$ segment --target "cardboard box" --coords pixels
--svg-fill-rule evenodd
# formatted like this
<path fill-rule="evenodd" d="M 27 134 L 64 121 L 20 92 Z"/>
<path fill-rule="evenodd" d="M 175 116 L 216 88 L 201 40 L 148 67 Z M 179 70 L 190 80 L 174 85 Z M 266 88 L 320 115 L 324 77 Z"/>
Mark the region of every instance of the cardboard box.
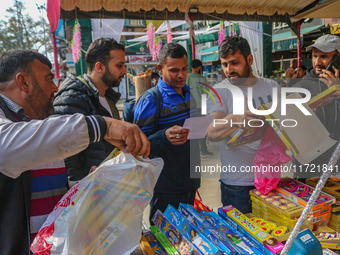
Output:
<path fill-rule="evenodd" d="M 276 132 L 295 158 L 302 164 L 306 164 L 321 155 L 335 144 L 337 142 L 330 138 L 330 134 L 312 110 L 306 103 L 302 104 L 311 115 L 306 115 L 293 104 L 287 104 L 286 109 L 286 115 L 282 115 L 281 108 L 281 100 L 279 100 L 276 110 L 271 114 L 265 116 L 267 120 L 271 119 L 272 120 L 277 119 L 282 121 L 287 119 L 294 120 L 298 123 L 295 127 L 281 125 L 277 121 L 273 121 L 274 126 L 273 127 Z M 287 96 L 287 99 L 292 99 L 297 100 L 302 98 L 297 92 Z M 271 108 L 272 103 L 260 106 L 265 110 Z"/>
<path fill-rule="evenodd" d="M 340 225 L 335 224 L 331 222 L 329 222 L 328 225 L 329 227 L 337 232 L 340 232 Z"/>
<path fill-rule="evenodd" d="M 173 207 L 174 206 L 168 205 L 167 209 L 165 210 L 164 215 L 183 235 L 186 238 L 193 243 L 200 252 L 204 254 L 218 255 L 222 255 L 222 251 L 221 253 L 216 246 L 201 233 L 197 227 L 192 224 Z"/>
<path fill-rule="evenodd" d="M 304 186 L 309 189 L 310 192 L 314 191 L 314 188 L 310 186 L 293 179 L 289 178 L 282 178 L 278 185 L 275 189 L 275 191 L 279 193 L 291 201 L 304 207 L 307 205 L 307 201 L 306 201 L 299 197 L 295 195 L 290 191 L 289 192 L 289 187 L 299 186 L 300 188 Z M 319 197 L 321 196 L 330 198 L 324 202 L 320 202 L 316 204 L 312 207 L 312 212 L 326 210 L 324 209 L 328 209 L 328 206 L 334 203 L 335 203 L 335 198 L 332 196 L 323 192 L 321 192 Z"/>
<path fill-rule="evenodd" d="M 304 208 L 301 206 L 288 200 L 283 196 L 275 191 L 270 191 L 267 195 L 263 195 L 258 191 L 255 189 L 250 191 L 250 193 L 251 197 L 255 197 L 257 199 L 251 200 L 266 208 L 270 208 L 271 210 L 284 217 L 290 218 L 292 219 L 295 217 L 300 216 Z M 284 207 L 280 206 L 275 206 L 274 202 L 278 202 L 283 205 L 288 208 L 281 209 Z M 289 209 L 287 205 L 287 204 L 294 204 L 295 206 Z M 284 200 L 286 200 L 289 202 L 283 203 L 279 202 Z"/>
<path fill-rule="evenodd" d="M 238 230 L 242 230 L 244 234 L 260 243 L 262 243 L 265 249 L 264 248 L 265 253 L 267 249 L 274 254 L 279 254 L 283 248 L 285 246 L 275 238 L 269 234 L 265 232 L 259 227 L 255 224 L 251 222 L 249 218 L 248 218 L 243 214 L 235 208 L 230 205 L 219 209 L 219 213 L 223 212 L 226 220 L 231 222 L 231 221 L 235 222 Z M 271 240 L 268 243 L 267 240 Z"/>
<path fill-rule="evenodd" d="M 284 226 L 282 227 L 287 227 L 287 230 L 283 235 L 277 236 L 274 237 L 279 241 L 282 242 L 286 241 L 289 237 L 293 229 L 293 227 L 286 226 L 280 223 L 263 219 L 254 215 L 255 214 L 249 213 L 245 215 L 252 221 L 260 227 L 264 227 L 263 226 L 262 222 L 259 224 L 254 220 L 252 219 L 260 219 L 263 221 L 266 221 L 271 224 L 275 224 L 276 226 L 276 228 L 269 231 L 269 233 L 273 232 L 274 231 L 278 228 Z"/>
<path fill-rule="evenodd" d="M 330 222 L 334 224 L 335 225 L 340 225 L 340 212 L 335 212 L 337 213 L 331 213 L 331 215 Z"/>
<path fill-rule="evenodd" d="M 340 199 L 340 183 L 336 181 L 329 178 L 326 183 L 323 189 L 321 190 L 333 196 L 338 199 Z M 306 184 L 307 184 L 313 187 L 316 187 L 317 183 L 318 182 L 320 178 L 316 177 L 314 178 L 310 178 L 306 180 Z M 339 203 L 336 210 L 335 208 L 335 210 L 340 211 L 340 205 Z"/>
<path fill-rule="evenodd" d="M 315 108 L 330 102 L 338 97 L 333 94 L 340 89 L 340 85 L 335 85 L 311 99 L 308 103 L 304 103 L 303 106 L 311 115 L 306 115 L 293 104 L 286 104 L 286 114 L 282 116 L 281 109 L 281 100 L 279 100 L 275 111 L 271 114 L 265 116 L 267 120 L 295 158 L 301 163 L 304 164 L 308 163 L 322 154 L 336 143 L 336 141 L 330 138 L 330 134 L 312 110 L 311 107 Z M 252 128 L 245 130 L 238 130 L 228 142 L 226 147 L 230 148 L 262 139 L 268 123 L 265 126 Z M 292 120 L 297 121 L 297 125 L 294 127 L 282 125 L 282 122 L 277 121 Z M 298 93 L 294 93 L 287 96 L 287 99 L 301 99 L 301 97 Z M 263 110 L 271 109 L 272 103 L 268 104 L 262 105 L 259 108 Z"/>
<path fill-rule="evenodd" d="M 323 248 L 327 248 L 331 249 L 340 250 L 340 237 L 339 233 L 335 232 L 316 232 L 315 235 L 316 237 L 319 241 L 322 247 Z"/>

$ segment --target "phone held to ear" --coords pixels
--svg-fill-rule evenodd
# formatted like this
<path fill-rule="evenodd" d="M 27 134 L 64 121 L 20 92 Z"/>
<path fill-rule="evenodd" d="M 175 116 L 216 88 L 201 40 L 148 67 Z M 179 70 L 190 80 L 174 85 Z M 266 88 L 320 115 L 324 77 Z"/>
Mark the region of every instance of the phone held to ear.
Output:
<path fill-rule="evenodd" d="M 340 57 L 338 55 L 334 55 L 332 59 L 326 69 L 327 70 L 332 71 L 330 72 L 335 73 L 334 69 L 331 67 L 333 66 L 338 69 L 340 69 Z"/>

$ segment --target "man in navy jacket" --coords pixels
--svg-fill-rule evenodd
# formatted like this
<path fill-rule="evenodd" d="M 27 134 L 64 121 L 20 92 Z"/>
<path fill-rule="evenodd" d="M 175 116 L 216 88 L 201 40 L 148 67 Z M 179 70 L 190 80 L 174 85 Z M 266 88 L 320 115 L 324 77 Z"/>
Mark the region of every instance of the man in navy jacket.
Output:
<path fill-rule="evenodd" d="M 181 45 L 173 43 L 163 45 L 159 53 L 159 63 L 156 67 L 162 76 L 159 80 L 157 86 L 161 94 L 163 102 L 160 112 L 157 112 L 156 102 L 152 94 L 148 94 L 143 100 L 139 100 L 135 108 L 134 118 L 136 123 L 148 137 L 151 144 L 151 155 L 162 157 L 164 161 L 164 167 L 154 189 L 154 194 L 150 204 L 150 220 L 157 209 L 164 211 L 169 203 L 177 208 L 180 203 L 186 203 L 193 204 L 196 191 L 200 185 L 200 176 L 196 174 L 193 179 L 194 167 L 200 165 L 199 150 L 199 146 L 198 141 L 188 139 L 189 130 L 182 127 L 186 118 L 197 115 L 197 108 L 195 106 L 194 100 L 190 93 L 190 89 L 186 84 L 186 79 L 188 75 L 188 59 L 186 51 Z"/>

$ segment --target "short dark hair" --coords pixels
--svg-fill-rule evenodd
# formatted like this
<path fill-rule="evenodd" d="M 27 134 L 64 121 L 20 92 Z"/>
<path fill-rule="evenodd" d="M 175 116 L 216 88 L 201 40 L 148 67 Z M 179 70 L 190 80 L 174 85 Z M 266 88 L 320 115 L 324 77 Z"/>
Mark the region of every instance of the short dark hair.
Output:
<path fill-rule="evenodd" d="M 204 66 L 203 65 L 201 61 L 197 59 L 195 59 L 193 60 L 191 66 L 192 64 L 192 68 L 196 68 Z"/>
<path fill-rule="evenodd" d="M 156 72 L 152 72 L 151 77 L 151 79 L 158 78 L 161 76 Z"/>
<path fill-rule="evenodd" d="M 162 66 L 166 63 L 167 57 L 176 58 L 181 58 L 184 56 L 188 57 L 187 56 L 187 53 L 185 49 L 182 45 L 175 43 L 169 43 L 163 45 L 159 52 L 159 64 Z"/>
<path fill-rule="evenodd" d="M 246 60 L 247 58 L 251 53 L 250 47 L 248 42 L 245 38 L 238 36 L 231 36 L 223 40 L 218 49 L 218 51 L 219 57 L 224 58 L 231 54 L 235 54 L 239 49 L 241 56 L 242 54 Z"/>
<path fill-rule="evenodd" d="M 306 69 L 308 68 L 304 65 L 301 65 L 297 67 L 300 68 L 304 71 L 308 70 Z"/>
<path fill-rule="evenodd" d="M 42 54 L 35 51 L 30 50 L 14 49 L 15 50 L 10 50 L 3 54 L 0 58 L 0 83 L 4 83 L 9 81 L 19 72 L 31 73 L 31 66 L 32 62 L 36 59 L 46 65 L 51 69 L 52 65 L 48 58 L 47 58 Z"/>
<path fill-rule="evenodd" d="M 96 63 L 99 62 L 105 65 L 106 66 L 110 59 L 110 51 L 113 50 L 120 50 L 125 51 L 125 46 L 117 42 L 115 39 L 111 38 L 99 38 L 92 42 L 89 47 L 86 53 L 85 57 L 89 71 L 92 71 L 94 68 Z"/>

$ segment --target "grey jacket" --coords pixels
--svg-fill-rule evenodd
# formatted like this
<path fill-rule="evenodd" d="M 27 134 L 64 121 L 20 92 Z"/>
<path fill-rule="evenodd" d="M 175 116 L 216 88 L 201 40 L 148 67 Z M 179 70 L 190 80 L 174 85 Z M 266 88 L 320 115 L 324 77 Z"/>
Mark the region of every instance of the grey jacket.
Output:
<path fill-rule="evenodd" d="M 320 120 L 326 128 L 330 134 L 331 138 L 332 138 L 338 141 L 340 140 L 340 100 L 338 99 L 324 106 L 317 109 L 316 114 Z M 311 92 L 311 96 L 313 97 L 322 92 L 328 88 L 326 84 L 321 81 L 318 76 L 313 69 L 309 69 L 303 79 L 293 85 L 293 87 L 301 87 L 307 89 Z M 336 144 L 320 156 L 311 162 L 310 164 L 320 165 L 327 164 L 337 144 Z M 302 174 L 306 177 L 310 177 L 314 174 Z M 301 173 L 297 176 L 302 176 Z"/>

